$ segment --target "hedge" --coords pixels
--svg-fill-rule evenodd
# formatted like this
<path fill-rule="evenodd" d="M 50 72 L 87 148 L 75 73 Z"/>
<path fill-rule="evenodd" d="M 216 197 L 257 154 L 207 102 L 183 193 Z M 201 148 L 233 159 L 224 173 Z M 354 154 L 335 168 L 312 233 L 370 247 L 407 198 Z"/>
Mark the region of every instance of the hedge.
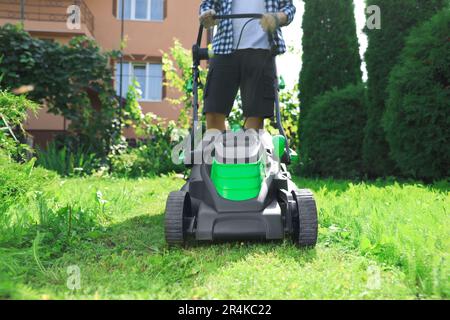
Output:
<path fill-rule="evenodd" d="M 366 88 L 362 85 L 350 85 L 343 89 L 330 91 L 316 98 L 309 113 L 304 121 L 304 138 L 301 143 L 303 152 L 301 156 L 305 173 L 315 175 L 339 178 L 353 178 L 363 174 L 362 154 L 363 132 L 366 121 Z"/>
<path fill-rule="evenodd" d="M 450 46 L 449 38 L 450 30 L 450 11 L 445 9 L 420 27 L 414 30 L 408 38 L 399 63 L 392 71 L 388 88 L 389 97 L 386 111 L 384 115 L 383 122 L 391 152 L 390 153 L 403 174 L 411 177 L 429 180 L 438 179 L 449 176 L 450 162 Z"/>

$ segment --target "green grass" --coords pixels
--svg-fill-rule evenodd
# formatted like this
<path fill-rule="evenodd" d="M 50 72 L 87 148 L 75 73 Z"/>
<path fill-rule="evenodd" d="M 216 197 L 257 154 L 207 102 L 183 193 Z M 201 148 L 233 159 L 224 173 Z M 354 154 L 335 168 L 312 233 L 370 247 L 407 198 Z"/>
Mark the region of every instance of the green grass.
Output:
<path fill-rule="evenodd" d="M 29 201 L 10 208 L 1 221 L 8 217 L 10 222 L 0 227 L 0 298 L 81 299 L 137 298 L 142 299 L 210 299 L 215 298 L 248 299 L 433 299 L 449 297 L 449 272 L 448 268 L 450 199 L 448 181 L 429 186 L 383 182 L 353 184 L 347 181 L 317 180 L 296 180 L 299 185 L 310 188 L 315 192 L 319 208 L 320 224 L 319 244 L 315 250 L 301 251 L 288 241 L 258 244 L 252 243 L 232 243 L 194 246 L 186 249 L 169 249 L 165 246 L 163 231 L 163 211 L 168 193 L 181 187 L 184 181 L 175 177 L 134 180 L 124 180 L 91 177 L 60 180 L 46 187 Z M 77 265 L 81 272 L 81 289 L 72 291 L 67 288 L 67 266 Z"/>

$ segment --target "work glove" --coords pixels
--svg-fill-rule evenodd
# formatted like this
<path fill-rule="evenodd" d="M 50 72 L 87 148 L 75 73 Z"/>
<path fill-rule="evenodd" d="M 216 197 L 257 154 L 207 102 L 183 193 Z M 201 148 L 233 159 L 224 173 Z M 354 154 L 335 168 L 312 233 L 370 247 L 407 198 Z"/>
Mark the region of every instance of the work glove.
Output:
<path fill-rule="evenodd" d="M 267 13 L 265 14 L 264 14 L 260 21 L 261 26 L 264 31 L 270 33 L 274 33 L 280 26 L 280 18 L 278 14 L 279 13 Z"/>
<path fill-rule="evenodd" d="M 204 28 L 208 29 L 215 26 L 217 24 L 217 20 L 216 20 L 212 17 L 217 14 L 216 13 L 215 10 L 211 9 L 206 11 L 202 14 L 201 14 L 199 18 L 200 22 L 204 27 Z"/>

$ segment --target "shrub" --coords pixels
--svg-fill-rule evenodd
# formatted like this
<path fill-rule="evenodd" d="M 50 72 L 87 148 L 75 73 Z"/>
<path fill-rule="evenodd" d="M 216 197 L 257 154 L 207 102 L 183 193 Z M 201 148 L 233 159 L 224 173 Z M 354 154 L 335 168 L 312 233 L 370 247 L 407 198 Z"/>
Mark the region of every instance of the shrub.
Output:
<path fill-rule="evenodd" d="M 53 141 L 47 145 L 46 150 L 38 149 L 37 152 L 37 158 L 38 156 L 37 164 L 49 170 L 55 171 L 62 176 L 67 176 L 90 175 L 95 170 L 99 168 L 99 161 L 96 157 L 95 153 L 82 146 L 71 146 L 69 144 L 58 146 L 57 142 Z"/>
<path fill-rule="evenodd" d="M 27 118 L 27 111 L 36 112 L 38 109 L 38 105 L 32 102 L 22 95 L 17 96 L 7 91 L 0 90 L 0 128 L 5 128 L 8 126 L 12 129 L 21 128 L 20 133 L 16 130 L 13 131 L 14 135 L 12 135 L 8 129 L 4 130 L 0 129 L 0 151 L 2 150 L 9 156 L 16 158 L 22 157 L 27 149 L 27 145 L 20 143 L 19 137 L 25 135 L 25 133 L 21 127 L 22 122 Z"/>
<path fill-rule="evenodd" d="M 330 91 L 321 96 L 317 97 L 304 122 L 304 138 L 301 142 L 303 152 L 301 156 L 304 167 L 304 171 L 308 174 L 317 174 L 322 176 L 345 177 L 354 177 L 362 174 L 362 152 L 363 130 L 366 118 L 365 110 L 366 100 L 366 91 L 363 85 L 351 85 L 343 89 Z"/>
<path fill-rule="evenodd" d="M 445 177 L 449 175 L 450 152 L 450 121 L 449 112 L 450 90 L 450 44 L 448 37 L 450 30 L 450 12 L 446 9 L 418 28 L 414 30 L 408 38 L 399 63 L 392 72 L 388 89 L 389 96 L 387 109 L 384 116 L 383 123 L 391 151 L 391 155 L 401 170 L 403 174 L 417 178 L 428 179 L 436 179 Z"/>
<path fill-rule="evenodd" d="M 10 206 L 17 205 L 28 200 L 30 192 L 38 191 L 56 179 L 56 175 L 53 173 L 41 168 L 34 168 L 35 159 L 25 164 L 16 163 L 11 160 L 4 154 L 0 153 L 0 221 L 3 221 L 3 215 Z"/>
<path fill-rule="evenodd" d="M 158 175 L 173 172 L 181 172 L 184 166 L 173 164 L 171 157 L 171 152 L 176 143 L 180 140 L 181 137 L 174 122 L 163 123 L 165 122 L 152 113 L 148 113 L 145 117 L 140 125 L 137 129 L 137 133 L 145 138 L 138 141 L 137 148 L 129 148 L 123 152 L 111 158 L 111 165 L 113 174 L 117 176 L 135 178 L 137 177 Z"/>
<path fill-rule="evenodd" d="M 177 123 L 179 127 L 186 128 L 190 126 L 189 114 L 191 114 L 193 97 L 193 85 L 192 80 L 193 76 L 192 63 L 192 54 L 191 50 L 184 48 L 179 40 L 174 39 L 174 43 L 168 52 L 163 53 L 162 61 L 163 65 L 163 70 L 165 74 L 165 79 L 164 86 L 182 93 L 176 98 L 166 98 L 172 105 L 179 105 L 183 107 L 180 111 L 180 115 Z M 201 67 L 199 68 L 200 74 L 199 73 L 200 82 L 204 84 L 206 81 L 207 71 Z M 203 101 L 203 90 L 199 90 L 199 102 Z"/>
<path fill-rule="evenodd" d="M 284 85 L 284 81 L 282 77 L 280 83 L 283 83 L 280 87 L 279 96 L 281 117 L 284 130 L 287 137 L 289 141 L 289 146 L 293 149 L 297 149 L 299 145 L 298 127 L 299 119 L 299 100 L 298 98 L 299 88 L 297 83 L 292 90 L 287 89 Z M 276 116 L 270 122 L 271 129 L 265 128 L 273 134 L 278 134 L 278 130 L 276 128 Z"/>
<path fill-rule="evenodd" d="M 77 138 L 79 144 L 90 145 L 96 152 L 98 157 L 105 159 L 115 141 L 118 137 L 117 118 L 121 117 L 124 123 L 127 119 L 125 112 L 118 116 L 118 101 L 112 79 L 113 69 L 111 65 L 111 60 L 118 57 L 118 53 L 103 51 L 93 40 L 86 37 L 74 37 L 66 46 L 56 42 L 49 42 L 34 38 L 20 27 L 7 24 L 0 27 L 0 56 L 4 57 L 0 64 L 0 72 L 4 72 L 2 85 L 13 89 L 26 85 L 31 85 L 35 88 L 29 94 L 29 98 L 36 102 L 44 101 L 50 112 L 64 117 L 71 122 L 67 132 Z M 98 97 L 98 106 L 92 108 L 88 91 L 95 93 Z"/>

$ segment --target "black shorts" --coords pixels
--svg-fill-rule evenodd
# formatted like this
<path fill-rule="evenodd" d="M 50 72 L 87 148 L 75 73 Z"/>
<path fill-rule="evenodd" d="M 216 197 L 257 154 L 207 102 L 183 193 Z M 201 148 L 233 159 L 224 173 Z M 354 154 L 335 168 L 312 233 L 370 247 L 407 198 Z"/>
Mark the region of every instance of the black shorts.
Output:
<path fill-rule="evenodd" d="M 239 88 L 240 90 L 244 117 L 257 117 L 268 118 L 273 117 L 274 112 L 275 90 L 275 79 L 276 75 L 274 59 L 270 51 L 261 49 L 247 49 L 243 50 L 238 50 L 231 54 L 227 55 L 216 55 L 211 61 L 204 93 L 204 113 L 219 113 L 228 116 L 231 110 Z"/>

